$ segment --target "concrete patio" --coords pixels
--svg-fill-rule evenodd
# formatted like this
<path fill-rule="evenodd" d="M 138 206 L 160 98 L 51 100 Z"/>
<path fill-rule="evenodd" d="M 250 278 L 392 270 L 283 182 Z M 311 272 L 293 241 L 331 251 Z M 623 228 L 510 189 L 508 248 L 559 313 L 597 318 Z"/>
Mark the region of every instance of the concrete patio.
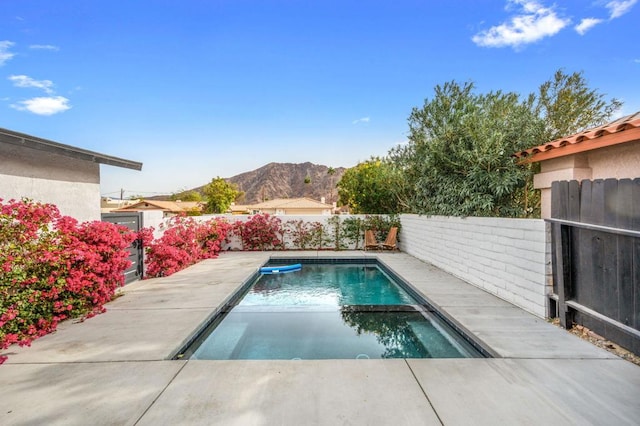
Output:
<path fill-rule="evenodd" d="M 400 253 L 326 252 L 234 252 L 203 262 L 167 278 L 140 281 L 123 288 L 123 295 L 107 305 L 108 312 L 81 323 L 64 322 L 57 332 L 35 341 L 30 348 L 13 347 L 0 353 L 10 357 L 0 368 L 0 425 L 177 425 L 275 425 L 437 425 L 558 424 L 637 425 L 640 418 L 640 368 L 590 344 L 510 304 L 410 256 Z M 195 361 L 170 359 L 197 328 L 270 256 L 375 256 L 409 282 L 450 317 L 482 340 L 498 357 L 489 359 L 305 360 L 297 361 Z"/>

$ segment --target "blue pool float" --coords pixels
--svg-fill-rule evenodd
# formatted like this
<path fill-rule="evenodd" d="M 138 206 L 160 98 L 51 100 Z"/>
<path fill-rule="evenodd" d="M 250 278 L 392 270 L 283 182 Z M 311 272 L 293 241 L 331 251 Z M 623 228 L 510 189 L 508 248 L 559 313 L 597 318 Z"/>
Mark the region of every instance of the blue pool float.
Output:
<path fill-rule="evenodd" d="M 301 270 L 302 266 L 299 262 L 296 264 L 282 266 L 264 267 L 260 268 L 260 274 L 271 274 L 282 273 L 293 272 Z"/>

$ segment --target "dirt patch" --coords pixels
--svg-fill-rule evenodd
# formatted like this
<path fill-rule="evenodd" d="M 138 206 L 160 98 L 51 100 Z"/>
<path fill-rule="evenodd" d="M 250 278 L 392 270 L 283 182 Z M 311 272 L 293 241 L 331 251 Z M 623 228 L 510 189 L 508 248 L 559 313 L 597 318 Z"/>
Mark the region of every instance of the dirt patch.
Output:
<path fill-rule="evenodd" d="M 636 355 L 629 351 L 610 341 L 581 325 L 575 325 L 568 331 L 581 338 L 626 360 L 640 366 L 640 356 Z M 555 318 L 550 322 L 560 327 L 559 319 Z"/>

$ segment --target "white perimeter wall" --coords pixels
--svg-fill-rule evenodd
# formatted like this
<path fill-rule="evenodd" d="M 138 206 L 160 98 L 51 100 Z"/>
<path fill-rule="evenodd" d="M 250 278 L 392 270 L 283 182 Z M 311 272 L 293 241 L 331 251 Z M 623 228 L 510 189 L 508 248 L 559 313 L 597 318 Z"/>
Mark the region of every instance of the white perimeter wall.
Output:
<path fill-rule="evenodd" d="M 547 226 L 543 220 L 532 219 L 478 218 L 472 217 L 468 218 L 408 215 L 401 215 L 402 228 L 400 235 L 400 247 L 402 251 L 419 259 L 430 263 L 460 278 L 540 317 L 546 317 L 548 300 L 546 296 L 550 291 L 551 280 L 550 247 L 547 243 Z"/>
<path fill-rule="evenodd" d="M 327 215 L 270 215 L 277 217 L 281 222 L 281 227 L 287 227 L 286 222 L 302 220 L 309 223 L 318 222 L 324 225 L 326 231 L 330 233 L 333 229 L 333 225 L 329 224 L 328 220 L 335 216 Z M 194 216 L 194 219 L 201 221 L 209 220 L 216 217 L 222 217 L 230 223 L 238 221 L 246 222 L 252 215 L 203 215 L 201 216 Z M 242 250 L 242 244 L 239 238 L 235 236 L 230 239 L 229 243 L 223 246 L 223 250 Z M 287 249 L 295 249 L 293 242 L 293 237 L 289 234 L 285 234 L 284 239 L 285 245 Z M 323 249 L 331 249 L 335 247 L 334 241 L 326 241 L 323 245 Z M 351 217 L 359 217 L 364 219 L 366 215 L 340 215 L 341 220 Z M 351 243 L 343 250 L 353 250 L 355 247 L 355 243 Z M 364 241 L 364 236 L 359 243 L 359 249 L 362 249 Z M 317 247 L 309 247 L 311 251 Z M 332 239 L 328 234 L 327 239 Z"/>

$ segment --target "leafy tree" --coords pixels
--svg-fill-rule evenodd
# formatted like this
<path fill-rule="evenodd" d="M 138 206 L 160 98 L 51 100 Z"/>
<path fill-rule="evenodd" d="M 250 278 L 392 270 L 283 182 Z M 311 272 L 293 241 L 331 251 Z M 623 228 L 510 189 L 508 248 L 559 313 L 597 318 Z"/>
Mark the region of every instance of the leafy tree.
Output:
<path fill-rule="evenodd" d="M 388 160 L 377 157 L 372 158 L 349 169 L 345 172 L 337 186 L 338 190 L 339 202 L 343 205 L 348 205 L 354 213 L 375 213 L 382 214 L 399 212 L 400 208 L 395 189 L 401 176 L 397 173 L 395 168 Z"/>
<path fill-rule="evenodd" d="M 171 199 L 173 202 L 178 200 L 188 202 L 197 202 L 202 201 L 202 196 L 199 192 L 192 190 L 186 190 L 188 191 L 183 191 L 172 194 Z"/>
<path fill-rule="evenodd" d="M 540 87 L 536 98 L 537 102 L 535 108 L 536 114 L 545 121 L 545 131 L 543 143 L 574 134 L 590 128 L 604 124 L 609 121 L 614 113 L 621 108 L 622 103 L 614 98 L 607 102 L 604 95 L 595 90 L 589 88 L 582 72 L 575 72 L 571 74 L 566 74 L 561 70 L 557 70 L 552 79 L 543 83 Z"/>
<path fill-rule="evenodd" d="M 397 149 L 392 158 L 406 161 L 402 166 L 413 185 L 411 193 L 406 195 L 413 210 L 421 214 L 496 216 L 526 216 L 525 207 L 514 194 L 518 188 L 523 187 L 532 174 L 530 168 L 518 166 L 511 155 L 515 152 L 535 145 L 542 133 L 542 122 L 534 115 L 531 98 L 522 103 L 516 93 L 491 92 L 485 95 L 474 94 L 474 84 L 468 82 L 462 86 L 452 81 L 441 86 L 436 86 L 434 98 L 426 101 L 422 109 L 414 108 L 409 119 L 410 132 L 408 145 Z"/>
<path fill-rule="evenodd" d="M 207 201 L 205 209 L 205 213 L 223 213 L 227 211 L 231 204 L 233 202 L 242 194 L 234 184 L 228 182 L 222 178 L 217 177 L 204 187 L 203 191 Z"/>
<path fill-rule="evenodd" d="M 621 105 L 618 100 L 605 101 L 603 95 L 589 88 L 581 73 L 566 74 L 558 70 L 552 79 L 542 84 L 537 94 L 532 93 L 523 101 L 517 93 L 492 92 L 476 95 L 473 83 L 459 84 L 452 81 L 436 87 L 434 98 L 426 100 L 423 108 L 414 108 L 409 118 L 409 144 L 394 148 L 390 153 L 390 160 L 405 178 L 397 182 L 396 192 L 400 201 L 406 203 L 412 211 L 423 214 L 525 217 L 539 215 L 539 195 L 533 189 L 533 177 L 538 165 L 519 165 L 511 155 L 516 152 L 605 123 Z"/>

